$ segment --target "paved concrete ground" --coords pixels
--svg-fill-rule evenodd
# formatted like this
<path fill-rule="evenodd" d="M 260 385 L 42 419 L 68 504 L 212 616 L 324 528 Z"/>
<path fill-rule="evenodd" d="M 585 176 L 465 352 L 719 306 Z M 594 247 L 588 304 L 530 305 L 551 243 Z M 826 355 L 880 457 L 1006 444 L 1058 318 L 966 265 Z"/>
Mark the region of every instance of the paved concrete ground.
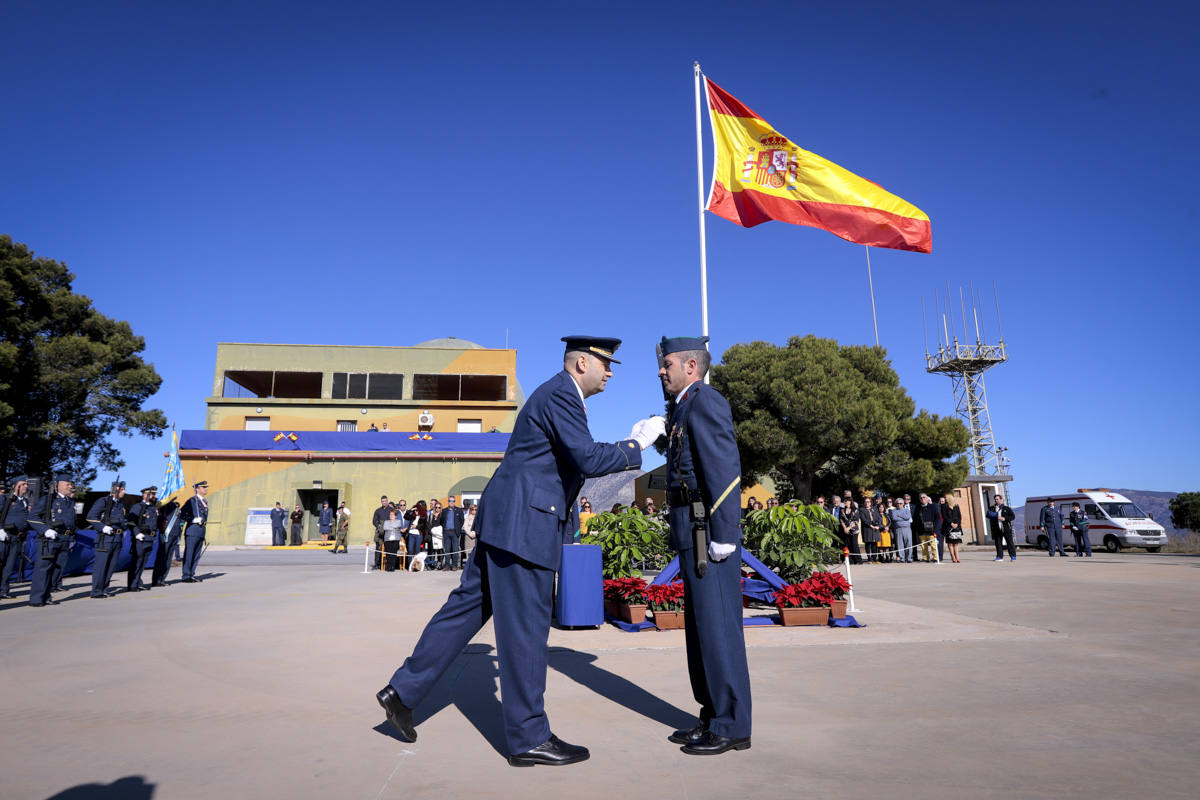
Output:
<path fill-rule="evenodd" d="M 1200 557 L 1138 554 L 1059 559 L 1024 552 L 1017 562 L 993 563 L 988 551 L 969 552 L 961 565 L 870 565 L 853 572 L 863 629 L 746 629 L 756 717 L 752 750 L 709 758 L 687 757 L 664 739 L 672 727 L 690 724 L 695 708 L 687 686 L 682 632 L 552 631 L 547 706 L 556 734 L 592 748 L 591 761 L 566 768 L 511 769 L 504 760 L 492 633 L 486 627 L 418 710 L 420 741 L 408 745 L 392 737 L 372 696 L 410 650 L 423 625 L 456 581 L 452 574 L 362 574 L 362 550 L 348 555 L 212 551 L 201 565 L 211 579 L 97 602 L 86 598 L 87 578 L 68 579 L 67 603 L 37 610 L 19 601 L 0 601 L 0 798 L 67 798 L 528 798 L 671 797 L 804 796 L 822 798 L 1193 798 L 1200 775 Z"/>

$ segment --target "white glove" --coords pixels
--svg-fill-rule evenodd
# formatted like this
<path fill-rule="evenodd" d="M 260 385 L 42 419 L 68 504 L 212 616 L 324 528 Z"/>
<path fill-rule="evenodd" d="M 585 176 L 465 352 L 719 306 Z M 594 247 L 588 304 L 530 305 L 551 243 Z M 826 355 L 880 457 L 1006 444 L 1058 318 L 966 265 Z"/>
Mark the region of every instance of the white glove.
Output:
<path fill-rule="evenodd" d="M 57 536 L 57 532 L 51 529 L 47 529 L 45 532 L 45 537 L 49 539 L 56 539 Z"/>
<path fill-rule="evenodd" d="M 7 541 L 7 533 L 2 529 L 0 529 L 0 542 Z"/>
<path fill-rule="evenodd" d="M 106 525 L 102 527 L 102 533 L 107 535 L 112 533 L 114 531 L 113 530 L 110 526 Z"/>
<path fill-rule="evenodd" d="M 629 438 L 635 440 L 643 450 L 650 446 L 661 436 L 666 436 L 666 418 L 660 415 L 650 417 L 635 423 Z"/>
<path fill-rule="evenodd" d="M 737 549 L 737 545 L 714 542 L 709 542 L 708 551 L 709 560 L 715 562 L 723 561 Z"/>
<path fill-rule="evenodd" d="M 138 533 L 135 537 L 137 541 L 145 541 L 146 537 L 147 536 L 143 533 Z"/>
<path fill-rule="evenodd" d="M 194 517 L 191 524 L 198 525 L 202 524 L 202 519 L 199 517 Z"/>

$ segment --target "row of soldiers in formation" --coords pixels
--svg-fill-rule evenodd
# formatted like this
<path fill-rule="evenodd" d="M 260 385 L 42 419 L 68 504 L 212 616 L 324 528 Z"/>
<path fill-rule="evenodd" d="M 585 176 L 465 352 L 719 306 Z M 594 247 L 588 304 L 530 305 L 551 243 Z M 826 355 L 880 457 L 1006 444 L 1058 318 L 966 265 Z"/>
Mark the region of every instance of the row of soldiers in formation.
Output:
<path fill-rule="evenodd" d="M 166 586 L 167 574 L 181 537 L 184 541 L 183 582 L 200 582 L 194 574 L 203 548 L 208 514 L 206 480 L 194 484 L 195 495 L 180 506 L 176 501 L 161 507 L 157 500 L 157 486 L 148 486 L 141 491 L 141 499 L 125 510 L 125 481 L 113 482 L 110 493 L 94 502 L 83 520 L 77 519 L 72 475 L 60 472 L 53 477 L 53 489 L 31 504 L 29 498 L 29 482 L 26 476 L 15 477 L 0 490 L 0 599 L 14 599 L 9 585 L 31 538 L 34 569 L 30 583 L 29 606 L 57 605 L 50 592 L 62 589 L 62 581 L 80 529 L 91 529 L 95 535 L 91 598 L 102 599 L 116 593 L 108 588 L 128 534 L 130 545 L 127 591 L 148 591 L 151 587 Z M 158 545 L 150 586 L 143 584 L 142 575 L 157 541 Z"/>

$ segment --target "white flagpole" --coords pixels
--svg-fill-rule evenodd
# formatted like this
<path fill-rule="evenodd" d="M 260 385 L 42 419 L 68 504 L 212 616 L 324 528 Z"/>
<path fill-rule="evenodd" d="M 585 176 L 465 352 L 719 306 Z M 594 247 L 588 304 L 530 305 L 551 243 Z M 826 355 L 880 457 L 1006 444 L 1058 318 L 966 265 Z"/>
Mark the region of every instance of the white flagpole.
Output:
<path fill-rule="evenodd" d="M 700 264 L 702 335 L 707 337 L 709 334 L 707 281 L 705 210 L 703 171 L 702 129 L 701 120 L 701 69 L 697 60 L 694 64 L 695 92 L 695 108 L 698 186 L 698 209 L 700 244 Z M 709 379 L 706 373 L 704 381 L 708 383 Z"/>
<path fill-rule="evenodd" d="M 875 300 L 873 290 L 873 281 L 870 260 L 870 245 L 864 245 L 867 257 L 868 275 L 871 303 L 876 347 L 879 347 L 879 342 L 877 321 Z"/>

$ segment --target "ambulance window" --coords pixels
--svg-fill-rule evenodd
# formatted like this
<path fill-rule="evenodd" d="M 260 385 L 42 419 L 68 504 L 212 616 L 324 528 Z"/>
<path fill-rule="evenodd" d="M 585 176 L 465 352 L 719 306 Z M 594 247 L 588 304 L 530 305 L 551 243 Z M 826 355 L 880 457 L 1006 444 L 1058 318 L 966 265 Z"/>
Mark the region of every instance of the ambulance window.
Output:
<path fill-rule="evenodd" d="M 1087 503 L 1084 507 L 1085 513 L 1090 517 L 1099 517 L 1103 516 L 1095 504 L 1091 503 Z"/>

